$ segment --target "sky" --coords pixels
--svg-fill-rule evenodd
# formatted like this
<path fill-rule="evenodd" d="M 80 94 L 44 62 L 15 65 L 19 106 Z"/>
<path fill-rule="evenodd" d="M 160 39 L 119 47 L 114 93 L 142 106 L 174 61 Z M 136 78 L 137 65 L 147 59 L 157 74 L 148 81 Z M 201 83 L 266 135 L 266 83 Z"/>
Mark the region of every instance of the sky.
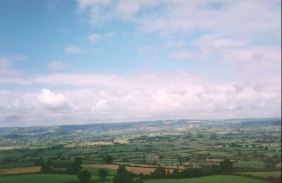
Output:
<path fill-rule="evenodd" d="M 0 127 L 16 127 L 50 125 L 81 124 L 108 122 L 126 122 L 177 119 L 220 119 L 281 117 L 281 0 L 127 0 L 0 0 Z"/>

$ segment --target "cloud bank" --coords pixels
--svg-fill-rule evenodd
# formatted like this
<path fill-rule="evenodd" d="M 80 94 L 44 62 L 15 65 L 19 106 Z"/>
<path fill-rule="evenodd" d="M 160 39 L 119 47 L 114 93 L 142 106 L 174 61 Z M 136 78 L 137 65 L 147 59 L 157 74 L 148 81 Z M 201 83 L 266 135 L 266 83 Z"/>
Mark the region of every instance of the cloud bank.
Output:
<path fill-rule="evenodd" d="M 35 124 L 37 120 L 42 124 L 48 125 L 55 124 L 59 121 L 66 124 L 71 123 L 111 122 L 132 121 L 164 119 L 195 118 L 199 119 L 214 118 L 233 118 L 256 117 L 268 117 L 279 116 L 281 111 L 281 85 L 278 83 L 279 79 L 267 82 L 255 79 L 243 81 L 241 80 L 235 80 L 230 83 L 223 83 L 214 82 L 204 76 L 196 75 L 183 72 L 172 73 L 168 72 L 164 73 L 135 73 L 130 79 L 115 75 L 99 74 L 58 74 L 37 76 L 30 81 L 35 84 L 42 84 L 54 89 L 44 89 L 21 92 L 13 90 L 2 90 L 0 94 L 1 100 L 0 107 L 3 112 L 0 118 L 1 121 L 5 121 L 7 126 L 12 125 Z M 65 89 L 55 89 L 63 85 Z"/>

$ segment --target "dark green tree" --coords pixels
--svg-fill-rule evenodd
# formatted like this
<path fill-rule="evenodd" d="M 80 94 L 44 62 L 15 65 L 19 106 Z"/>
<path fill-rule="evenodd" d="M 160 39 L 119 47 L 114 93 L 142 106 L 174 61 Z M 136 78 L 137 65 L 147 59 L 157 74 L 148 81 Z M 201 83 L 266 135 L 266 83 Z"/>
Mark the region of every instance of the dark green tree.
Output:
<path fill-rule="evenodd" d="M 45 163 L 42 157 L 38 158 L 40 159 L 36 159 L 34 163 L 36 163 L 33 165 L 38 166 L 43 166 Z"/>
<path fill-rule="evenodd" d="M 174 169 L 172 175 L 173 178 L 180 178 L 179 176 L 180 172 L 179 174 L 179 169 Z"/>
<path fill-rule="evenodd" d="M 80 181 L 81 182 L 85 183 L 86 182 L 90 182 L 91 173 L 87 170 L 82 170 L 84 171 L 80 171 L 77 176 Z"/>
<path fill-rule="evenodd" d="M 230 161 L 230 159 L 224 159 L 224 160 L 220 162 L 220 168 L 224 171 L 231 171 L 233 168 L 233 162 Z"/>
<path fill-rule="evenodd" d="M 44 166 L 41 166 L 40 172 L 43 173 L 50 173 L 51 171 L 50 166 L 46 165 L 42 165 Z"/>
<path fill-rule="evenodd" d="M 157 161 L 153 161 L 152 164 L 153 165 L 157 165 Z"/>
<path fill-rule="evenodd" d="M 98 176 L 103 180 L 105 180 L 108 175 L 109 175 L 108 171 L 104 168 L 102 168 L 98 170 Z"/>
<path fill-rule="evenodd" d="M 118 169 L 117 170 L 117 175 L 126 175 L 126 167 L 123 165 L 119 165 Z"/>
<path fill-rule="evenodd" d="M 196 177 L 200 177 L 204 175 L 202 170 L 198 168 L 191 168 L 193 169 L 189 168 L 187 168 L 183 170 L 179 173 L 181 178 L 189 178 Z"/>
<path fill-rule="evenodd" d="M 50 167 L 50 157 L 45 165 L 45 162 L 42 160 L 43 161 L 42 164 L 40 171 L 42 173 L 50 173 L 52 171 Z"/>
<path fill-rule="evenodd" d="M 265 170 L 268 171 L 275 170 L 275 165 L 271 163 L 266 163 L 265 166 Z"/>
<path fill-rule="evenodd" d="M 108 155 L 103 158 L 103 162 L 106 164 L 112 164 L 113 162 L 113 157 L 110 155 Z"/>
<path fill-rule="evenodd" d="M 133 177 L 129 175 L 126 175 L 124 178 L 124 183 L 133 183 Z"/>
<path fill-rule="evenodd" d="M 124 176 L 123 175 L 119 175 L 117 174 L 114 178 L 114 179 L 113 183 L 124 183 Z"/>
<path fill-rule="evenodd" d="M 164 167 L 157 167 L 154 172 L 151 173 L 151 177 L 155 179 L 160 179 L 165 178 L 166 174 L 166 171 Z"/>
<path fill-rule="evenodd" d="M 169 169 L 167 169 L 166 174 L 166 178 L 171 178 L 172 176 Z"/>
<path fill-rule="evenodd" d="M 81 163 L 82 165 L 82 158 L 80 157 L 75 157 L 74 162 L 73 162 L 71 167 L 66 170 L 67 175 L 68 174 L 75 175 L 79 173 L 82 168 Z"/>
<path fill-rule="evenodd" d="M 132 174 L 128 171 L 127 171 L 125 166 L 123 165 L 119 165 L 119 168 L 117 170 L 117 174 L 114 178 L 114 183 L 133 183 L 133 178 Z"/>
<path fill-rule="evenodd" d="M 82 162 L 82 158 L 80 157 L 76 157 L 74 158 L 73 167 L 81 168 L 79 169 L 83 168 L 81 166 Z"/>
<path fill-rule="evenodd" d="M 143 183 L 145 182 L 141 179 L 140 178 L 136 179 L 133 183 Z"/>

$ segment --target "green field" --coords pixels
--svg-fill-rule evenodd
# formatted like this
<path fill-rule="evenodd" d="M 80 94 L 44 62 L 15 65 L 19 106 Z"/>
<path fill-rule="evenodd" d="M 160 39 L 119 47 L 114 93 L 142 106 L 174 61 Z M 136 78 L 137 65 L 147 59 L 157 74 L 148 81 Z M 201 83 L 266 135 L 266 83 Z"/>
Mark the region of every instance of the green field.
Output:
<path fill-rule="evenodd" d="M 4 176 L 0 177 L 0 181 L 3 183 L 55 183 L 73 181 L 78 181 L 78 179 L 76 175 L 64 175 L 46 174 L 30 174 L 26 175 L 22 175 L 8 176 Z"/>
<path fill-rule="evenodd" d="M 57 183 L 70 182 L 70 181 L 74 182 L 78 182 L 78 179 L 76 175 L 71 175 L 53 174 L 27 174 L 25 175 L 18 175 L 4 176 L 0 176 L 0 181 L 3 183 Z M 92 175 L 91 178 L 92 181 L 101 179 L 99 177 L 95 176 Z M 108 176 L 107 179 L 110 182 L 112 182 L 113 176 Z M 105 183 L 108 181 L 102 181 Z"/>
<path fill-rule="evenodd" d="M 236 176 L 219 175 L 217 175 L 219 176 L 211 176 L 198 178 L 182 179 L 172 179 L 154 180 L 149 180 L 143 181 L 146 183 L 185 183 L 228 183 L 226 182 L 231 183 L 269 183 L 266 181 L 251 178 Z"/>
<path fill-rule="evenodd" d="M 176 183 L 174 182 L 181 183 L 204 183 L 202 182 L 209 183 L 227 183 L 225 182 L 232 183 L 267 183 L 267 181 L 260 180 L 251 178 L 236 176 L 219 175 L 217 176 L 211 176 L 198 178 L 182 179 L 164 179 L 146 180 L 143 182 L 148 183 Z M 42 174 L 31 174 L 27 175 L 23 175 L 9 176 L 0 177 L 0 181 L 3 183 L 24 183 L 22 182 L 31 183 L 60 183 L 74 181 L 78 181 L 77 177 L 74 175 L 60 175 L 48 174 L 50 175 Z M 112 182 L 112 177 L 110 177 L 105 181 L 100 181 L 98 182 L 108 183 Z M 94 178 L 92 175 L 91 180 L 97 180 L 98 178 L 94 176 Z"/>
<path fill-rule="evenodd" d="M 235 167 L 250 167 L 258 169 L 263 169 L 265 167 L 265 163 L 264 163 L 260 161 L 239 161 L 241 162 L 237 162 L 232 165 Z"/>
<path fill-rule="evenodd" d="M 12 171 L 14 175 L 0 177 L 0 181 L 7 183 L 25 182 L 30 183 L 77 182 L 78 178 L 74 175 L 63 174 L 73 165 L 75 158 L 81 159 L 81 164 L 88 165 L 86 169 L 92 174 L 91 181 L 98 180 L 98 169 L 103 167 L 91 165 L 108 163 L 104 161 L 104 157 L 111 156 L 114 164 L 124 164 L 132 166 L 131 172 L 140 173 L 139 170 L 134 170 L 134 166 L 156 167 L 160 166 L 168 168 L 172 171 L 179 168 L 181 172 L 184 168 L 193 169 L 194 164 L 199 164 L 203 176 L 221 174 L 216 170 L 220 168 L 224 172 L 224 168 L 220 167 L 220 162 L 227 158 L 233 162 L 233 173 L 242 172 L 247 175 L 265 178 L 269 176 L 278 177 L 277 171 L 282 169 L 275 165 L 281 163 L 281 119 L 238 119 L 234 120 L 206 120 L 200 121 L 186 120 L 158 121 L 134 123 L 95 124 L 46 127 L 26 128 L 16 128 L 0 129 L 0 169 L 11 168 L 40 166 L 48 161 L 55 173 L 62 173 L 49 175 L 45 174 L 30 174 L 22 175 L 22 169 Z M 242 177 L 211 176 L 194 179 L 165 179 L 157 180 L 149 179 L 144 182 L 260 182 L 264 181 Z M 109 170 L 108 183 L 112 181 L 117 172 L 113 169 Z M 190 176 L 177 175 L 173 178 L 194 177 Z M 151 172 L 142 172 L 144 175 Z"/>
<path fill-rule="evenodd" d="M 257 177 L 266 178 L 269 176 L 276 177 L 282 176 L 281 175 L 281 171 L 277 171 L 273 172 L 240 172 L 240 174 L 245 175 L 249 175 Z"/>

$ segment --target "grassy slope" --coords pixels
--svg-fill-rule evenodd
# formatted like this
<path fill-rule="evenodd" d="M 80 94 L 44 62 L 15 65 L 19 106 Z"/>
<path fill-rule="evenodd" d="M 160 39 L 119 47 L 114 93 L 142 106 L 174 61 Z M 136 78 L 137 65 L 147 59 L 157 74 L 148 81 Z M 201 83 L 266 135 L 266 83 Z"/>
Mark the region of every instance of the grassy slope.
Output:
<path fill-rule="evenodd" d="M 232 183 L 239 183 L 237 182 L 244 183 L 268 183 L 267 181 L 259 180 L 245 177 L 235 176 L 220 175 L 218 176 L 213 176 L 197 178 L 183 179 L 173 179 L 151 180 L 146 180 L 143 182 L 148 183 L 176 183 L 174 182 L 181 183 L 203 183 L 201 182 L 210 183 L 227 183 L 225 182 Z M 0 181 L 4 183 L 20 183 L 24 182 L 33 183 L 57 183 L 61 182 L 78 181 L 77 176 L 73 175 L 61 175 L 49 174 L 51 175 L 45 174 L 28 174 L 30 175 L 26 175 L 8 176 L 0 177 Z M 103 183 L 111 183 L 113 176 L 109 177 L 107 181 L 103 181 Z M 91 180 L 96 180 L 99 178 L 92 175 Z"/>
<path fill-rule="evenodd" d="M 240 174 L 250 175 L 258 177 L 267 178 L 269 176 L 277 177 L 281 176 L 281 172 L 280 171 L 276 171 L 274 172 L 240 172 Z"/>
<path fill-rule="evenodd" d="M 174 182 L 181 183 L 204 183 L 202 182 L 209 183 L 227 183 L 225 182 L 232 183 L 269 183 L 266 181 L 255 179 L 245 177 L 235 176 L 219 175 L 217 176 L 211 176 L 198 178 L 182 179 L 173 179 L 155 180 L 147 180 L 143 182 L 148 183 L 176 183 Z"/>
<path fill-rule="evenodd" d="M 50 174 L 26 174 L 28 175 L 23 175 L 5 176 L 0 176 L 0 181 L 3 183 L 55 183 L 64 182 L 77 181 L 78 183 L 78 179 L 76 175 L 68 175 Z M 91 180 L 95 180 L 100 179 L 96 176 L 91 176 Z M 109 176 L 109 178 L 113 178 L 111 177 Z M 110 182 L 112 182 L 111 180 Z"/>
<path fill-rule="evenodd" d="M 67 182 L 68 181 L 77 181 L 78 179 L 76 175 L 67 175 L 43 174 L 31 174 L 27 175 L 22 175 L 8 176 L 4 176 L 0 177 L 0 181 L 1 181 L 4 183 L 24 183 L 22 182 L 31 183 L 57 183 L 61 181 Z"/>

